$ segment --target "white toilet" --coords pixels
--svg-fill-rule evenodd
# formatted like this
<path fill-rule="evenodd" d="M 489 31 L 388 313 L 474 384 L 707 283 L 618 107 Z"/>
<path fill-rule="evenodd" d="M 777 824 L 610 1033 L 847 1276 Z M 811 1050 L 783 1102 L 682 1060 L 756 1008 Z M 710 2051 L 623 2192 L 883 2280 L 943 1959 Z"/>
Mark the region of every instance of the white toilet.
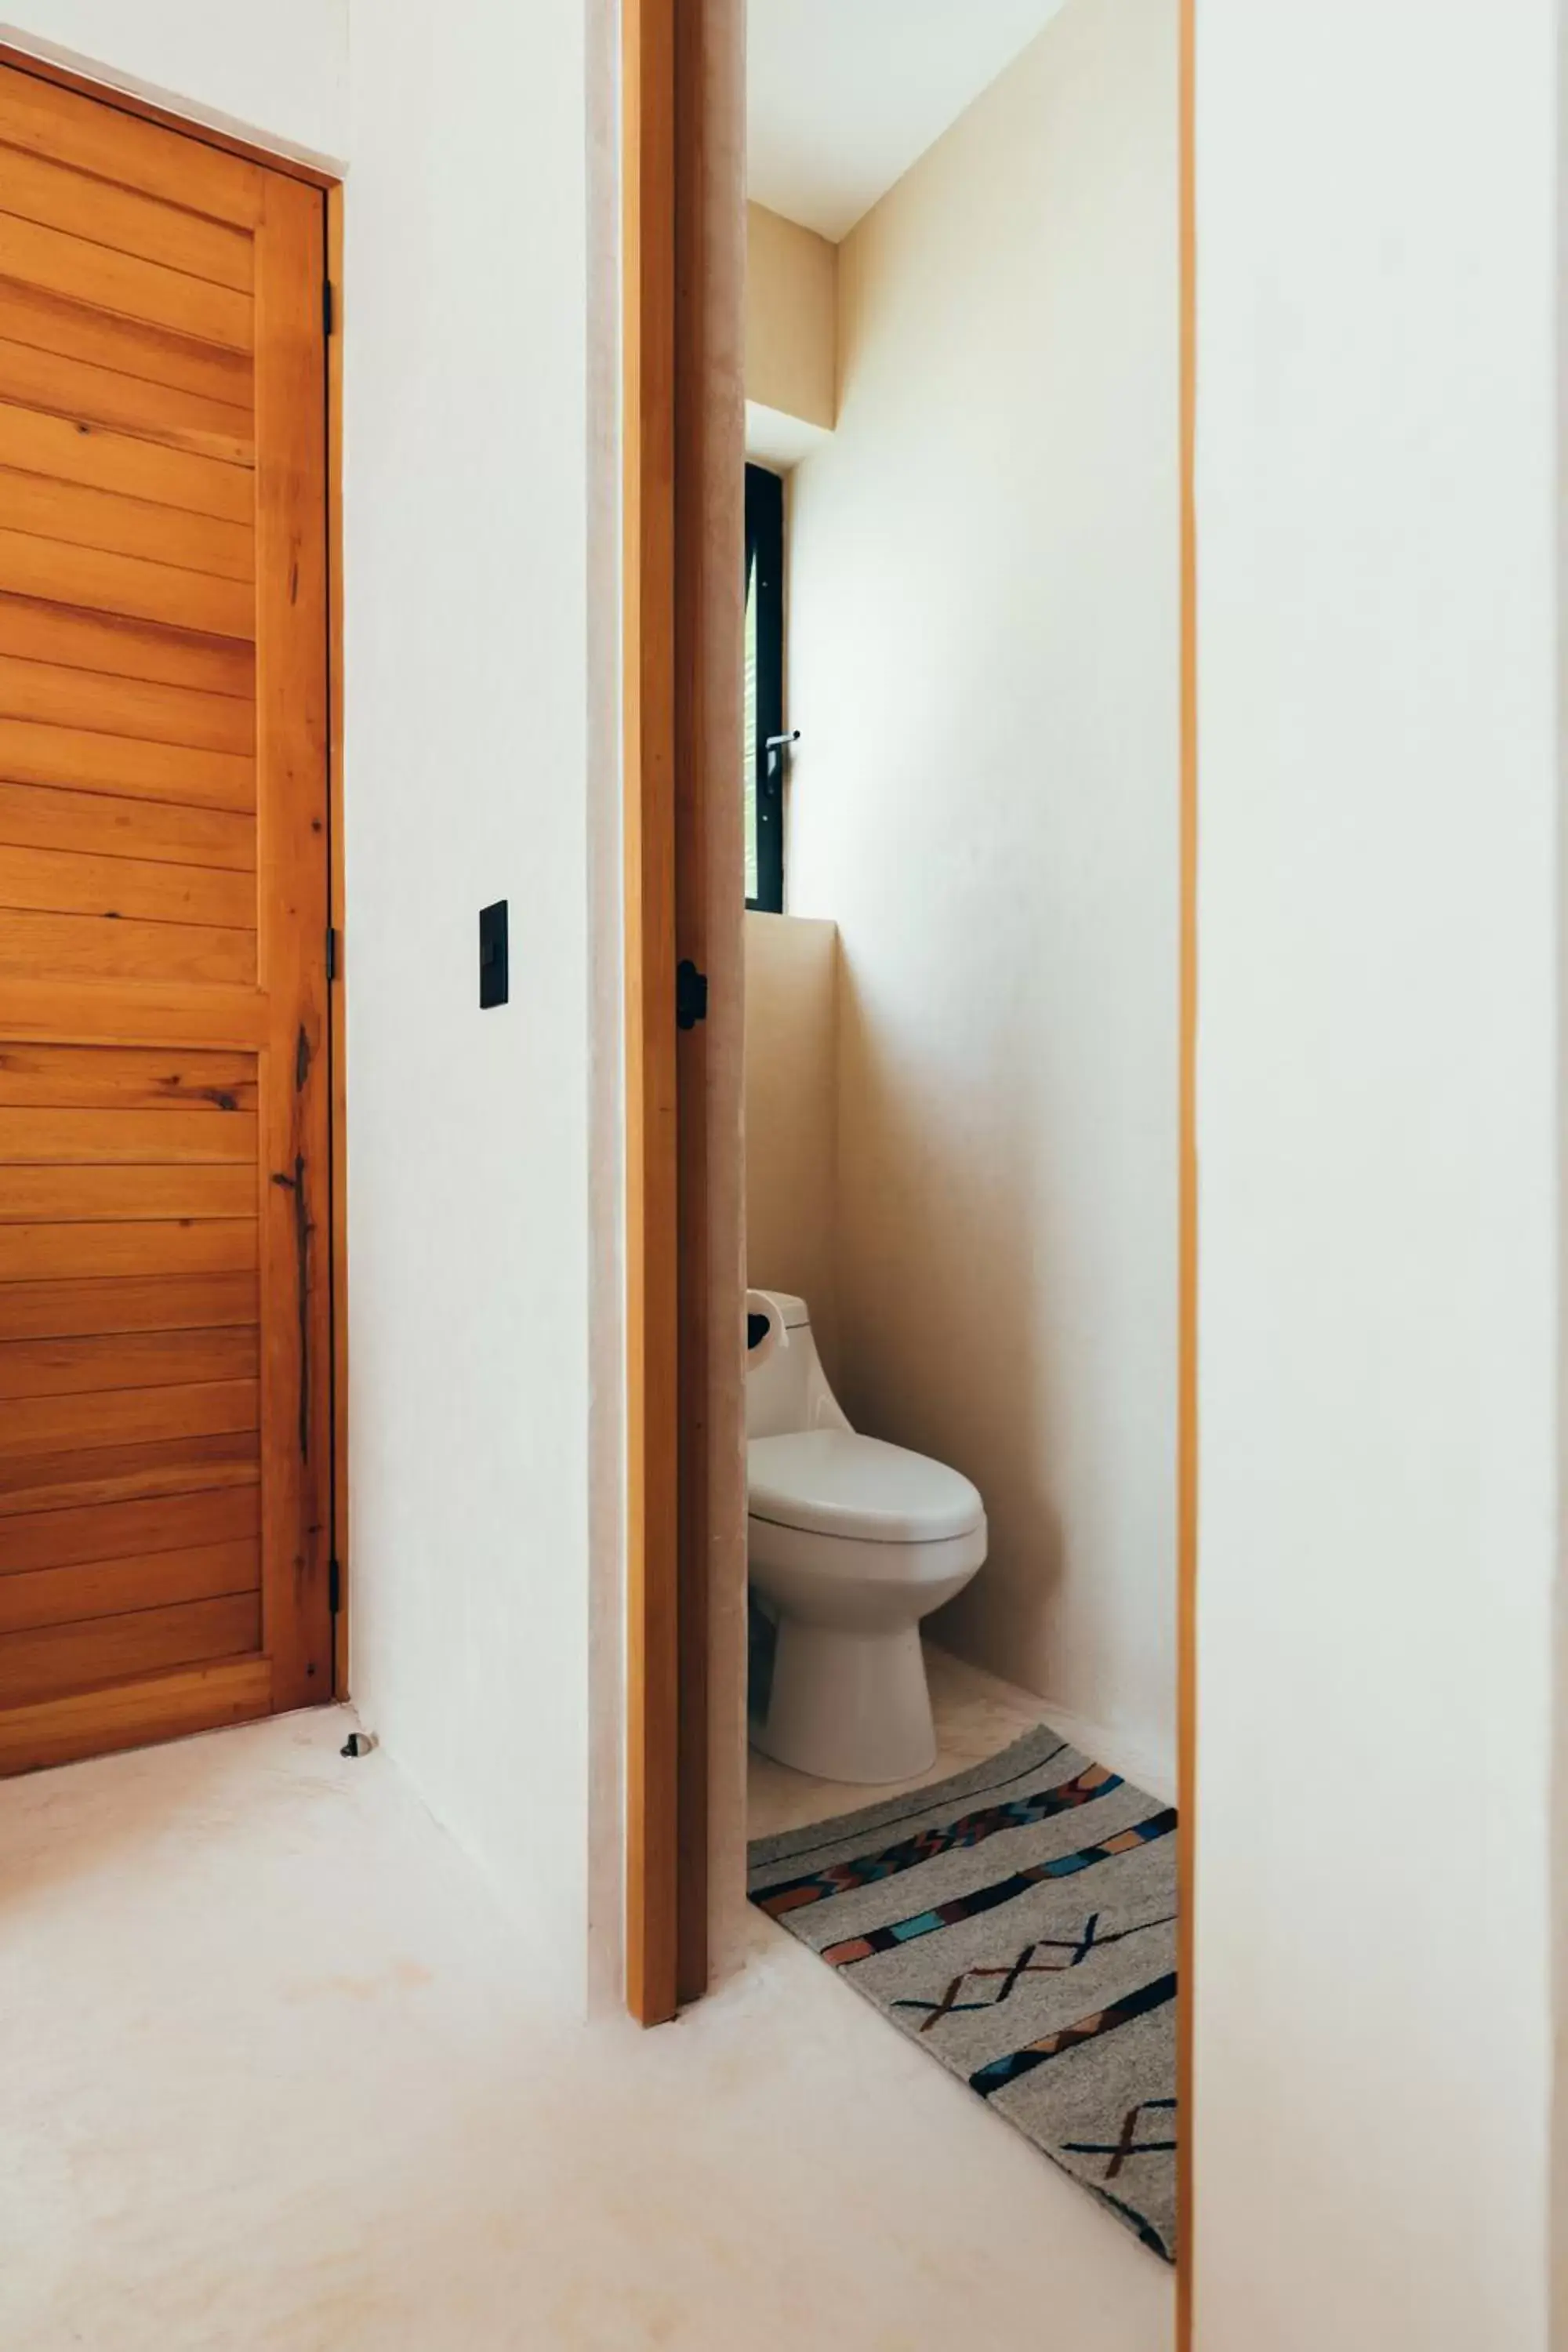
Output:
<path fill-rule="evenodd" d="M 750 1581 L 777 1634 L 764 1709 L 752 1718 L 751 1738 L 759 1750 L 798 1770 L 839 1781 L 875 1783 L 910 1778 L 930 1769 L 936 1745 L 919 1633 L 920 1621 L 960 1591 L 986 1559 L 987 1533 L 982 1496 L 963 1475 L 929 1458 L 854 1432 L 833 1394 L 817 1357 L 805 1303 L 796 1297 L 750 1292 L 747 1399 Z"/>

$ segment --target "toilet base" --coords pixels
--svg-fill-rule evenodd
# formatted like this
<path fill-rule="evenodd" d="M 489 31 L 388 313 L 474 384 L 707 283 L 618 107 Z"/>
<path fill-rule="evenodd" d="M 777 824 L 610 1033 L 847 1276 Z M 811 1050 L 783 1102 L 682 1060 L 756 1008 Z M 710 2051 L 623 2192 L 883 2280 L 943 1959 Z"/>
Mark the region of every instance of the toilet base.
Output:
<path fill-rule="evenodd" d="M 918 1623 L 890 1631 L 862 1632 L 804 1622 L 780 1612 L 766 1718 L 751 1726 L 751 1743 L 765 1755 L 795 1769 L 826 1780 L 869 1785 L 914 1778 L 930 1769 L 936 1758 L 936 1741 Z"/>

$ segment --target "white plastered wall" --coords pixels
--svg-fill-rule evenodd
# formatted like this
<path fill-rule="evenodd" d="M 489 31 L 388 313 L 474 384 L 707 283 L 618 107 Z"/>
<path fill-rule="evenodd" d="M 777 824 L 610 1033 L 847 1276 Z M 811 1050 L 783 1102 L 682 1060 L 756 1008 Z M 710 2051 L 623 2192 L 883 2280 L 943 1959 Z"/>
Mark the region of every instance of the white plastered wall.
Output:
<path fill-rule="evenodd" d="M 348 152 L 348 0 L 268 0 L 266 6 L 234 7 L 205 0 L 32 0 L 24 16 L 0 24 L 0 37 L 206 121 L 324 164 L 338 164 Z"/>
<path fill-rule="evenodd" d="M 1548 2340 L 1549 1781 L 1557 1498 L 1559 611 L 1557 6 L 1532 0 L 1479 15 L 1453 0 L 1259 8 L 1254 0 L 1200 0 L 1197 14 L 1201 1370 L 1195 2156 L 1197 2341 L 1203 2352 L 1540 2352 Z"/>
<path fill-rule="evenodd" d="M 843 1400 L 858 1424 L 956 1464 L 986 1496 L 992 1558 L 937 1635 L 1101 1732 L 1114 1759 L 1165 1788 L 1174 1780 L 1178 687 L 1176 14 L 1175 0 L 1075 0 L 854 230 L 839 249 L 839 410 L 835 437 L 790 478 L 789 724 L 803 731 L 791 778 L 788 892 L 792 912 L 837 919 L 841 932 L 838 1286 Z"/>
<path fill-rule="evenodd" d="M 567 0 L 521 10 L 454 10 L 437 0 L 353 0 L 353 142 L 345 260 L 351 1376 L 353 1694 L 443 1821 L 476 1853 L 541 1939 L 541 1965 L 582 1979 L 589 1909 L 590 1375 L 595 1362 L 594 1227 L 614 1206 L 591 1166 L 590 1126 L 603 1097 L 591 1062 L 590 891 L 611 881 L 590 837 L 590 747 L 602 793 L 616 790 L 591 668 L 590 584 L 603 592 L 604 487 L 589 443 L 615 476 L 588 347 L 603 279 L 589 222 L 588 60 L 601 18 Z M 510 900 L 510 1003 L 483 1013 L 477 1003 L 477 910 L 501 897 Z M 595 53 L 595 89 L 614 84 Z"/>
<path fill-rule="evenodd" d="M 1545 2340 L 1546 1802 L 1552 1553 L 1555 13 L 1545 0 L 1491 14 L 1444 5 L 1258 11 L 1254 0 L 1200 0 L 1200 364 L 1203 393 L 1204 1574 L 1200 1825 L 1199 2345 L 1202 2352 L 1532 2352 Z M 372 973 L 393 960 L 392 919 L 412 911 L 434 943 L 434 1010 L 413 1008 L 414 1059 L 426 1074 L 445 1040 L 471 1076 L 492 1051 L 442 927 L 468 928 L 514 837 L 507 794 L 473 785 L 474 754 L 502 749 L 520 790 L 537 793 L 548 761 L 566 809 L 539 827 L 530 972 L 556 954 L 548 1004 L 565 1042 L 598 991 L 594 1101 L 605 1101 L 614 984 L 576 931 L 581 767 L 570 766 L 587 665 L 569 612 L 541 738 L 510 696 L 504 747 L 450 698 L 448 756 L 430 786 L 455 837 L 419 865 L 396 838 L 418 750 L 428 750 L 424 636 L 412 649 L 361 579 L 364 774 L 351 786 L 351 858 L 370 824 L 355 913 L 368 912 Z M 391 1115 L 384 1097 L 354 1104 L 370 1300 L 360 1422 L 409 1374 L 408 1344 L 437 1349 L 447 1376 L 436 1433 L 470 1405 L 504 1445 L 537 1391 L 584 1419 L 586 1182 L 565 1208 L 565 1267 L 530 1328 L 474 1310 L 471 1265 L 423 1257 L 431 1202 L 413 1171 L 367 1202 Z M 39 1 L 8 33 L 277 143 L 348 154 L 342 11 Z M 581 1928 L 584 1828 L 575 1759 L 560 1719 L 486 1711 L 501 1678 L 441 1649 L 451 1729 L 441 1741 L 410 1712 L 387 1659 L 387 1738 L 447 1817 L 563 1941 Z M 537 380 L 532 427 L 555 436 L 511 562 L 582 613 L 584 509 L 602 531 L 605 489 L 589 464 L 558 476 L 583 433 L 583 310 L 502 210 L 482 248 L 491 286 L 521 289 Z M 581 27 L 563 6 L 468 61 L 475 90 L 441 79 L 442 144 L 415 155 L 448 190 L 489 187 L 465 146 L 492 130 L 510 155 L 518 89 L 535 86 L 550 145 L 538 173 L 570 244 L 583 196 Z M 401 494 L 405 473 L 441 467 L 459 509 L 487 405 L 507 410 L 517 352 L 504 338 L 468 350 L 471 429 L 454 449 L 422 429 L 456 395 L 443 368 L 400 383 L 389 305 L 353 323 L 352 360 L 389 370 L 351 519 L 351 564 L 385 556 L 385 602 L 406 601 L 411 551 L 374 509 L 376 467 Z M 581 1553 L 562 1553 L 554 1607 L 525 1623 L 501 1566 L 458 1562 L 469 1654 L 493 1637 L 580 1682 Z M 357 1562 L 372 1639 L 417 1638 L 432 1578 L 416 1466 L 395 1465 L 409 1521 L 381 1522 Z M 462 665 L 455 624 L 437 620 L 436 686 L 483 683 L 482 654 L 517 658 L 523 589 L 485 572 L 507 614 Z M 543 1121 L 580 1168 L 588 1069 L 563 1041 L 541 1079 Z M 581 1438 L 540 1477 L 534 1526 L 579 1532 Z M 399 1126 L 395 1149 L 449 1178 L 453 1142 L 427 1136 L 425 1100 Z M 411 74 L 427 67 L 435 11 L 398 12 Z M 532 1220 L 557 1196 L 526 1153 L 516 1189 Z M 536 1234 L 501 1253 L 509 1301 L 543 1247 Z M 502 1189 L 492 1164 L 461 1179 L 460 1208 L 485 1209 Z M 542 1827 L 508 1780 L 545 1759 Z M 372 218 L 401 227 L 388 155 Z M 441 323 L 437 289 L 418 290 L 424 326 Z"/>
<path fill-rule="evenodd" d="M 344 365 L 351 1383 L 352 1685 L 360 1709 L 435 1811 L 537 1933 L 540 1966 L 583 1993 L 585 1954 L 601 2000 L 613 1990 L 617 1935 L 618 1604 L 617 1084 L 613 30 L 607 7 L 452 10 L 426 0 L 288 0 L 248 13 L 182 0 L 42 0 L 5 36 L 209 123 L 345 170 Z M 477 1007 L 477 908 L 505 895 L 511 905 L 511 1005 L 482 1015 Z M 589 1674 L 598 1694 L 590 1801 Z M 590 1553 L 603 1567 L 599 1608 L 590 1611 Z"/>

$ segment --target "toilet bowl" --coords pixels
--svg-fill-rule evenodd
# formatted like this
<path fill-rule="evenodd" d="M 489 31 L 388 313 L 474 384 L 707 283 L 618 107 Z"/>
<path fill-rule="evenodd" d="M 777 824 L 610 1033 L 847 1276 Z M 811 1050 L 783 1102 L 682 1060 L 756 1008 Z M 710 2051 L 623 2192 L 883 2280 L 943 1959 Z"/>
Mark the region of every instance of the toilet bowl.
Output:
<path fill-rule="evenodd" d="M 931 1768 L 936 1744 L 919 1633 L 920 1621 L 965 1587 L 985 1559 L 987 1536 L 983 1500 L 972 1483 L 946 1465 L 853 1431 L 822 1370 L 803 1299 L 753 1291 L 748 1296 L 750 1350 L 747 1384 L 749 1574 L 753 1597 L 776 1632 L 770 1676 L 750 1729 L 753 1746 L 784 1764 L 825 1779 L 870 1784 L 910 1778 Z"/>

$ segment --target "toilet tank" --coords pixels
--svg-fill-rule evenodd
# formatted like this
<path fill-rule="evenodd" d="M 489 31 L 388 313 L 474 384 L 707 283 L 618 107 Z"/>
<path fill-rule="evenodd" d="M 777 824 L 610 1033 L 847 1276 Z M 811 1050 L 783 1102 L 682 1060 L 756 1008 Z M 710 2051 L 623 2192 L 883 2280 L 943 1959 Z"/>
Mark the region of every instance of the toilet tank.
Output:
<path fill-rule="evenodd" d="M 823 1427 L 848 1427 L 848 1423 L 831 1390 L 818 1359 L 805 1301 L 782 1292 L 766 1294 L 782 1314 L 784 1340 L 748 1371 L 746 1388 L 747 1437 L 777 1435 Z"/>

